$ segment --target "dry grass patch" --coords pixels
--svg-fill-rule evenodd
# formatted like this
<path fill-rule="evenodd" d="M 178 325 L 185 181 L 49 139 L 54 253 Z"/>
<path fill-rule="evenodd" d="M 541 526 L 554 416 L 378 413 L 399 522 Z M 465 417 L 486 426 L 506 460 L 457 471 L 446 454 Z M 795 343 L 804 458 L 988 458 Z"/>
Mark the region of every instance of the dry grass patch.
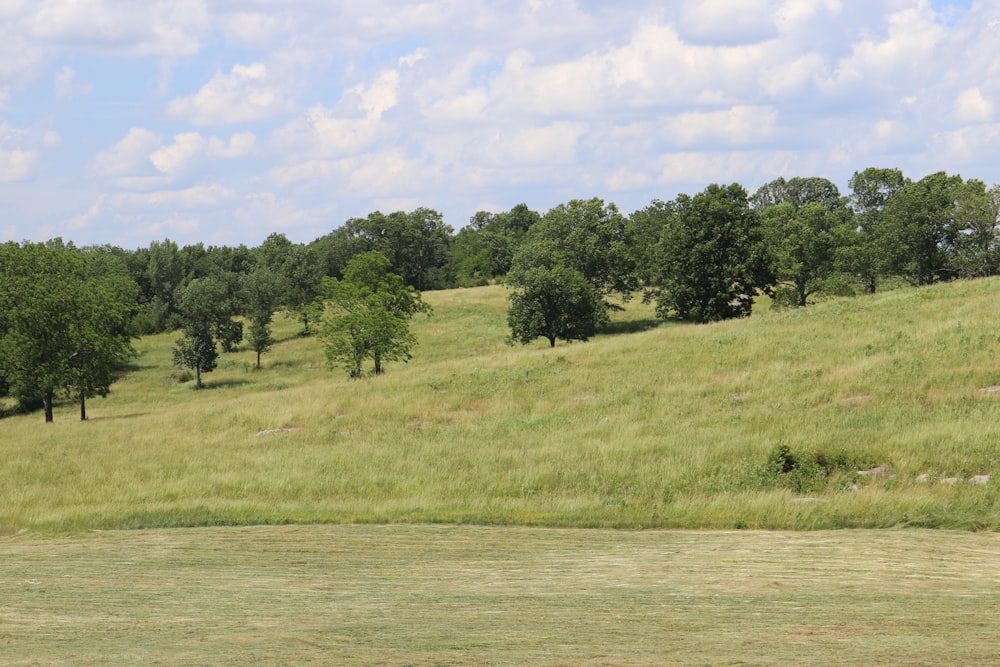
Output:
<path fill-rule="evenodd" d="M 433 665 L 456 664 L 553 665 L 770 664 L 826 665 L 919 664 L 991 664 L 1000 660 L 1000 535 L 922 531 L 752 532 L 631 532 L 453 526 L 368 526 L 363 525 L 179 530 L 99 533 L 75 539 L 39 539 L 23 536 L 0 540 L 0 664 L 298 664 Z"/>

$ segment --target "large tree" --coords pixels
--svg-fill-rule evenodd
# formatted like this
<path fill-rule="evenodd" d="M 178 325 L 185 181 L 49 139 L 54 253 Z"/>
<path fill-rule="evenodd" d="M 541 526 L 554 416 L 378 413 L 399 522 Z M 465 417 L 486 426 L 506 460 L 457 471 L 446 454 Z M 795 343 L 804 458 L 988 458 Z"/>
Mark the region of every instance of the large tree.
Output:
<path fill-rule="evenodd" d="M 256 367 L 261 368 L 261 355 L 269 351 L 273 341 L 271 326 L 274 312 L 286 291 L 285 284 L 280 275 L 267 268 L 259 268 L 244 278 L 241 292 L 244 314 L 249 320 L 247 339 L 256 354 Z"/>
<path fill-rule="evenodd" d="M 561 253 L 548 242 L 536 241 L 525 246 L 518 255 L 506 281 L 507 286 L 511 288 L 508 318 L 512 339 L 525 345 L 540 337 L 546 338 L 552 348 L 558 339 L 586 341 L 596 333 L 597 329 L 608 321 L 607 307 L 591 283 L 581 272 L 562 263 Z"/>
<path fill-rule="evenodd" d="M 416 341 L 409 329 L 409 320 L 418 312 L 430 313 L 430 306 L 421 300 L 420 293 L 404 283 L 402 277 L 391 272 L 389 260 L 379 252 L 365 252 L 352 258 L 345 269 L 343 279 L 327 278 L 324 282 L 322 339 L 329 364 L 345 366 L 351 378 L 361 378 L 364 360 L 372 359 L 375 375 L 383 374 L 383 363 L 391 361 L 408 361 L 411 357 L 410 351 Z"/>
<path fill-rule="evenodd" d="M 638 287 L 635 258 L 632 249 L 631 226 L 613 203 L 605 204 L 599 197 L 588 200 L 573 200 L 550 209 L 531 230 L 529 240 L 548 242 L 560 255 L 562 264 L 579 272 L 601 296 L 616 294 L 627 301 Z"/>
<path fill-rule="evenodd" d="M 242 325 L 232 320 L 233 306 L 228 297 L 228 287 L 222 282 L 213 278 L 201 278 L 193 280 L 178 292 L 177 301 L 183 319 L 182 338 L 177 341 L 174 351 L 174 360 L 177 365 L 196 371 L 196 388 L 202 388 L 202 374 L 210 372 L 216 368 L 218 357 L 218 345 L 231 347 L 242 338 Z"/>
<path fill-rule="evenodd" d="M 849 182 L 852 192 L 849 198 L 849 205 L 855 216 L 856 227 L 853 234 L 845 235 L 844 241 L 838 245 L 838 263 L 842 268 L 858 277 L 868 292 L 873 293 L 877 290 L 879 278 L 887 269 L 887 258 L 881 247 L 886 207 L 898 191 L 909 182 L 898 168 L 868 168 L 860 172 L 855 172 Z"/>
<path fill-rule="evenodd" d="M 988 190 L 983 182 L 975 179 L 970 179 L 961 188 L 956 199 L 956 222 L 958 230 L 950 256 L 950 263 L 955 273 L 960 276 L 970 278 L 994 276 L 1000 269 L 1000 235 L 997 230 L 1000 225 L 1000 186 L 994 186 Z"/>
<path fill-rule="evenodd" d="M 850 214 L 846 208 L 828 210 L 821 202 L 809 202 L 798 209 L 791 203 L 783 203 L 768 207 L 761 216 L 761 224 L 771 259 L 775 279 L 783 285 L 784 292 L 789 294 L 794 305 L 805 306 L 809 297 L 824 289 L 825 283 L 836 271 L 836 245 L 843 237 L 842 229 L 849 224 Z"/>
<path fill-rule="evenodd" d="M 105 272 L 89 265 L 83 252 L 59 243 L 17 245 L 9 242 L 0 247 L 0 372 L 7 380 L 11 393 L 23 404 L 31 405 L 40 402 L 44 408 L 46 422 L 52 422 L 55 394 L 64 392 L 80 400 L 82 420 L 86 418 L 85 398 L 96 395 L 106 395 L 114 378 L 114 369 L 132 353 L 128 328 L 138 288 L 124 273 Z"/>
<path fill-rule="evenodd" d="M 682 319 L 705 322 L 749 315 L 758 291 L 769 291 L 773 281 L 768 255 L 757 213 L 749 205 L 746 191 L 739 184 L 713 185 L 693 197 L 681 194 L 672 205 L 673 214 L 666 225 L 660 247 L 661 266 L 659 280 L 660 288 L 654 293 L 657 303 L 657 313 L 663 318 L 672 312 Z"/>
<path fill-rule="evenodd" d="M 439 289 L 449 285 L 446 269 L 448 262 L 452 228 L 444 223 L 441 213 L 427 208 L 419 208 L 411 212 L 398 211 L 386 215 L 376 211 L 364 218 L 353 218 L 345 224 L 347 236 L 354 241 L 353 246 L 357 252 L 378 251 L 390 260 L 391 271 L 403 277 L 404 282 L 418 290 Z"/>
<path fill-rule="evenodd" d="M 886 204 L 878 235 L 878 247 L 888 271 L 905 279 L 913 285 L 926 285 L 953 277 L 954 273 L 948 253 L 958 240 L 961 229 L 956 222 L 958 200 L 964 188 L 964 182 L 960 176 L 950 176 L 943 172 L 937 172 L 915 182 L 908 182 L 893 195 Z"/>

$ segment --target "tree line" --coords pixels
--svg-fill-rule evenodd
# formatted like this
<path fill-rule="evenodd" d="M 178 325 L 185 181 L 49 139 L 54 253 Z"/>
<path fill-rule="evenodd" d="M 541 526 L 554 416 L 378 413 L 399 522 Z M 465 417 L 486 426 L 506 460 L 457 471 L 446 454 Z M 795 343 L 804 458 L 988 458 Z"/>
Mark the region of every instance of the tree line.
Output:
<path fill-rule="evenodd" d="M 924 286 L 938 281 L 994 275 L 1000 267 L 997 233 L 1000 188 L 939 171 L 914 182 L 899 170 L 870 168 L 853 175 L 846 195 L 824 177 L 777 178 L 751 194 L 739 184 L 713 185 L 694 195 L 681 194 L 671 201 L 656 200 L 627 216 L 602 199 L 573 200 L 541 214 L 522 204 L 502 213 L 478 212 L 456 233 L 436 210 L 424 208 L 355 218 L 310 243 L 294 243 L 276 232 L 255 248 L 178 244 L 168 239 L 132 251 L 109 245 L 78 248 L 62 241 L 0 245 L 0 395 L 9 393 L 26 406 L 44 407 L 50 420 L 52 399 L 60 394 L 79 399 L 83 418 L 86 398 L 106 394 L 116 371 L 134 354 L 130 341 L 138 335 L 181 330 L 174 354 L 176 365 L 191 369 L 199 387 L 202 373 L 213 370 L 219 353 L 234 349 L 244 338 L 259 358 L 273 345 L 269 329 L 274 311 L 285 309 L 299 315 L 303 334 L 320 333 L 330 362 L 344 365 L 353 378 L 361 375 L 361 362 L 371 360 L 378 374 L 384 361 L 406 360 L 413 342 L 405 325 L 414 314 L 428 311 L 419 291 L 505 282 L 511 291 L 508 318 L 512 341 L 586 340 L 609 321 L 609 312 L 639 293 L 655 303 L 658 317 L 704 322 L 749 315 L 760 293 L 780 304 L 803 307 L 820 295 L 874 292 L 888 280 Z"/>

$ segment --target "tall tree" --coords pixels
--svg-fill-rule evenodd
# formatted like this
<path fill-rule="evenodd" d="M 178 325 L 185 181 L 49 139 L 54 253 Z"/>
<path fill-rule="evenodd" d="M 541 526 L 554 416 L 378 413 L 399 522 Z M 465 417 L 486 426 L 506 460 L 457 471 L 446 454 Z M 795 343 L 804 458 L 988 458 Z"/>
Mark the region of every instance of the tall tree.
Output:
<path fill-rule="evenodd" d="M 550 209 L 532 229 L 529 240 L 546 241 L 552 244 L 562 256 L 561 263 L 583 275 L 601 296 L 616 294 L 627 301 L 638 287 L 635 262 L 631 248 L 631 226 L 613 203 L 605 204 L 600 198 L 586 200 L 574 200 Z"/>
<path fill-rule="evenodd" d="M 553 348 L 557 339 L 586 341 L 596 333 L 597 329 L 608 321 L 607 307 L 591 283 L 577 270 L 563 264 L 561 254 L 549 241 L 535 241 L 522 247 L 505 282 L 511 290 L 508 317 L 512 340 L 527 344 L 539 337 L 545 337 Z"/>
<path fill-rule="evenodd" d="M 46 423 L 53 421 L 53 405 L 56 392 L 64 391 L 81 401 L 81 418 L 86 418 L 85 398 L 95 395 L 106 395 L 113 380 L 113 369 L 131 353 L 128 325 L 138 287 L 124 275 L 105 274 L 91 270 L 82 251 L 60 243 L 18 245 L 11 243 L 0 247 L 0 372 L 10 385 L 10 391 L 23 404 L 43 403 Z"/>
<path fill-rule="evenodd" d="M 418 290 L 437 289 L 448 286 L 446 267 L 448 263 L 452 228 L 444 223 L 441 213 L 427 208 L 419 208 L 409 213 L 398 211 L 386 215 L 377 211 L 364 218 L 353 218 L 345 224 L 348 236 L 355 240 L 357 251 L 378 251 L 389 259 L 393 272 L 401 276 L 405 283 Z"/>
<path fill-rule="evenodd" d="M 896 193 L 904 187 L 908 181 L 899 169 L 879 168 L 868 168 L 860 172 L 855 172 L 849 182 L 852 192 L 849 199 L 849 204 L 856 217 L 855 233 L 846 235 L 843 243 L 838 246 L 838 262 L 846 270 L 858 277 L 869 293 L 876 293 L 879 278 L 887 269 L 886 257 L 881 247 L 885 209 Z"/>
<path fill-rule="evenodd" d="M 949 176 L 942 171 L 927 176 L 919 181 L 907 183 L 893 195 L 886 205 L 878 236 L 878 246 L 888 270 L 916 285 L 926 285 L 952 277 L 948 252 L 958 241 L 959 228 L 956 223 L 957 205 L 964 183 L 960 176 Z"/>
<path fill-rule="evenodd" d="M 203 388 L 202 374 L 213 371 L 216 367 L 219 353 L 217 347 L 219 343 L 232 345 L 242 337 L 242 326 L 232 320 L 232 305 L 227 297 L 227 285 L 213 278 L 201 278 L 193 280 L 178 292 L 177 299 L 183 320 L 182 338 L 177 341 L 174 351 L 174 360 L 177 365 L 196 371 L 196 388 Z M 235 336 L 239 328 L 239 338 Z"/>
<path fill-rule="evenodd" d="M 783 203 L 766 208 L 761 217 L 761 226 L 770 255 L 775 279 L 787 287 L 795 306 L 805 306 L 809 297 L 823 289 L 825 283 L 836 271 L 836 245 L 843 237 L 842 228 L 849 225 L 850 213 L 846 208 L 828 210 L 821 202 L 809 202 L 797 210 L 792 203 Z"/>
<path fill-rule="evenodd" d="M 351 378 L 361 378 L 363 362 L 367 359 L 373 360 L 375 375 L 382 375 L 384 363 L 390 361 L 408 361 L 411 357 L 410 351 L 416 341 L 409 329 L 409 320 L 418 312 L 430 313 L 431 309 L 421 298 L 419 292 L 404 283 L 402 277 L 391 272 L 389 260 L 379 252 L 365 252 L 352 258 L 345 270 L 343 279 L 327 278 L 324 282 L 324 307 L 323 326 L 320 336 L 323 340 L 326 354 L 331 365 L 343 365 Z"/>
<path fill-rule="evenodd" d="M 281 276 L 268 268 L 260 268 L 245 277 L 242 289 L 242 298 L 244 305 L 244 313 L 249 320 L 247 339 L 256 354 L 256 367 L 260 368 L 262 354 L 270 350 L 273 340 L 270 328 L 274 312 L 279 304 L 286 289 Z"/>
<path fill-rule="evenodd" d="M 773 279 L 758 217 L 749 205 L 746 192 L 738 183 L 725 186 L 713 184 L 694 197 L 680 195 L 673 204 L 674 214 L 665 228 L 661 246 L 661 273 L 658 282 L 661 286 L 655 293 L 658 314 L 664 318 L 672 311 L 682 319 L 703 322 L 750 315 L 757 291 L 770 291 Z"/>
<path fill-rule="evenodd" d="M 988 190 L 982 181 L 970 179 L 961 187 L 956 200 L 956 222 L 958 230 L 950 255 L 951 265 L 955 273 L 962 277 L 972 278 L 994 276 L 1000 269 L 1000 234 L 997 229 L 1000 224 L 1000 186 L 994 186 Z"/>

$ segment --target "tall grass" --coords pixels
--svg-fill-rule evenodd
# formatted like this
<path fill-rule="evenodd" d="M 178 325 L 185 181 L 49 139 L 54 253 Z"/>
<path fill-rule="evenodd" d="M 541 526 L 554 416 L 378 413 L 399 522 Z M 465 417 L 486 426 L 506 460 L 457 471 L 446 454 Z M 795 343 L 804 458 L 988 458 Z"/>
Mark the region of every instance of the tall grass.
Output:
<path fill-rule="evenodd" d="M 410 364 L 390 364 L 384 376 L 351 382 L 341 370 L 328 370 L 318 341 L 299 337 L 295 320 L 277 318 L 277 344 L 257 372 L 251 350 L 225 355 L 203 391 L 178 380 L 169 360 L 175 334 L 143 338 L 135 368 L 114 385 L 112 395 L 90 405 L 91 421 L 80 423 L 70 402 L 57 408 L 55 425 L 44 426 L 36 414 L 0 420 L 0 530 L 78 531 L 83 529 L 302 522 L 456 522 L 562 526 L 811 528 L 905 526 L 995 529 L 999 527 L 1000 394 L 988 389 L 1000 384 L 999 339 L 994 323 L 1000 280 L 981 280 L 829 301 L 804 309 L 762 312 L 748 319 L 701 326 L 655 322 L 649 308 L 633 301 L 612 325 L 612 332 L 585 343 L 507 347 L 505 290 L 495 287 L 424 293 L 435 314 L 412 323 L 419 345 Z M 781 447 L 800 464 L 793 472 L 775 470 L 772 459 Z M 975 475 L 994 475 L 987 485 L 964 481 Z"/>

